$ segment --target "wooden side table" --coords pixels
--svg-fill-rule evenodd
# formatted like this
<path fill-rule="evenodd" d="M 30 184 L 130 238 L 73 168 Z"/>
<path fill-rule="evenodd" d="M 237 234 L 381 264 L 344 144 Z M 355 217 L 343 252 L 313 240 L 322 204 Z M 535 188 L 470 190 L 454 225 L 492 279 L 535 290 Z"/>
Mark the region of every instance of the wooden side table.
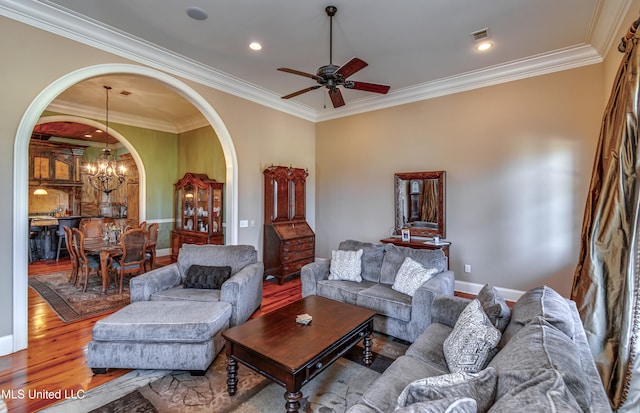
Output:
<path fill-rule="evenodd" d="M 438 243 L 434 243 L 430 238 L 420 237 L 411 237 L 411 240 L 408 242 L 402 241 L 401 237 L 395 237 L 391 237 L 380 240 L 380 242 L 385 243 L 390 243 L 399 246 L 417 249 L 442 250 L 444 254 L 447 258 L 447 269 L 449 269 L 449 248 L 452 242 L 446 241 L 439 241 Z"/>

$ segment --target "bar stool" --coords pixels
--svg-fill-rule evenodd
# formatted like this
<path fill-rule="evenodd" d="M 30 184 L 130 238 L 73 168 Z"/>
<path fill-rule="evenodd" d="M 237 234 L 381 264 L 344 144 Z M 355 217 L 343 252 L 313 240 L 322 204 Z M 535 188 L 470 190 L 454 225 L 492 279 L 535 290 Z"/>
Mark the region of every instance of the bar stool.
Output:
<path fill-rule="evenodd" d="M 34 260 L 34 254 L 36 259 L 38 256 L 37 239 L 39 235 L 39 231 L 35 229 L 31 225 L 32 219 L 29 219 L 29 253 L 28 257 L 31 264 Z"/>
<path fill-rule="evenodd" d="M 75 228 L 79 228 L 81 218 L 77 217 L 67 218 L 62 217 L 58 219 L 58 229 L 56 233 L 58 237 L 58 240 L 56 256 L 56 261 L 60 260 L 59 259 L 60 253 L 62 246 L 63 240 L 65 245 L 64 247 L 69 253 L 69 247 L 66 238 L 65 234 L 64 227 Z"/>

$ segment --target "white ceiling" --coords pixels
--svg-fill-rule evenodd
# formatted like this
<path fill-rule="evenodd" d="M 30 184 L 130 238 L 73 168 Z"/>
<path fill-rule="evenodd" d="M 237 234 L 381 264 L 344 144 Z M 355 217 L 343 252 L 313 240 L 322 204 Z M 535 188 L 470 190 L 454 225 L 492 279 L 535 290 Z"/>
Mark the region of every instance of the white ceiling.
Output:
<path fill-rule="evenodd" d="M 0 0 L 0 14 L 277 109 L 314 121 L 318 121 L 585 65 L 601 62 L 604 53 L 618 40 L 614 38 L 632 0 L 405 0 L 394 2 L 375 0 L 326 0 L 322 2 L 295 0 L 133 0 Z M 95 107 L 100 112 L 104 107 L 104 81 L 113 86 L 112 108 L 115 120 L 118 115 L 162 121 L 170 126 L 191 124 L 201 118 L 191 105 L 155 81 L 124 76 L 110 76 L 106 79 L 91 79 L 68 90 L 53 103 L 52 109 L 80 111 Z M 329 63 L 329 21 L 324 7 L 336 5 L 339 10 L 334 18 L 333 63 L 339 65 L 356 56 L 370 65 L 352 76 L 351 80 L 391 85 L 391 91 L 386 95 L 343 89 L 346 106 L 334 110 L 324 88 L 309 92 L 290 100 L 281 100 L 281 96 L 316 84 L 312 79 L 281 72 L 277 68 L 286 67 L 314 74 L 318 67 Z M 487 28 L 495 47 L 485 54 L 475 51 L 471 32 Z M 186 16 L 187 6 L 198 6 L 208 13 L 208 20 L 198 21 Z M 251 41 L 259 41 L 264 48 L 257 53 L 247 47 Z M 133 93 L 126 98 L 119 95 L 121 89 Z"/>

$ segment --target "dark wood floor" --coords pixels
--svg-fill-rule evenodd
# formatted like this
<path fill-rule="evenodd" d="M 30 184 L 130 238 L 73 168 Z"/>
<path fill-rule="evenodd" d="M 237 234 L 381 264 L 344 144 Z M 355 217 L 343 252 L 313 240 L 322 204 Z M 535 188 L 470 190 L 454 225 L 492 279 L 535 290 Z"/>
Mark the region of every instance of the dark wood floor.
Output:
<path fill-rule="evenodd" d="M 28 291 L 29 333 L 28 349 L 9 355 L 0 357 L 0 390 L 10 413 L 33 412 L 55 403 L 57 399 L 29 398 L 29 391 L 69 391 L 88 390 L 121 376 L 130 370 L 109 370 L 107 374 L 94 376 L 86 364 L 86 347 L 91 338 L 92 326 L 107 314 L 66 324 L 61 321 L 57 315 L 38 294 L 29 287 Z M 253 315 L 255 317 L 280 307 L 301 297 L 301 283 L 298 277 L 280 286 L 275 282 L 266 281 L 264 285 L 263 306 Z M 53 261 L 39 262 L 29 265 L 29 276 L 66 270 L 70 268 L 69 260 L 62 259 L 57 263 Z M 165 264 L 169 262 L 168 257 L 159 257 L 158 261 Z"/>

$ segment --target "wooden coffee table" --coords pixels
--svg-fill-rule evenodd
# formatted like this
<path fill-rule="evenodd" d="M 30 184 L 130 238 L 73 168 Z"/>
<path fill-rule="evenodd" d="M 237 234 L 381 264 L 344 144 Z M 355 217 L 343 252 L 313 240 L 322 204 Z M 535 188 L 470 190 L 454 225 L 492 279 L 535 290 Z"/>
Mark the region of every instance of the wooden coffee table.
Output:
<path fill-rule="evenodd" d="M 300 388 L 359 342 L 364 339 L 364 363 L 369 366 L 372 360 L 371 337 L 375 312 L 365 309 L 318 296 L 309 296 L 265 315 L 224 331 L 222 335 L 227 340 L 226 347 L 228 379 L 228 393 L 233 396 L 236 392 L 238 361 L 285 388 L 286 412 L 297 412 L 300 407 L 299 401 L 303 396 Z M 310 324 L 304 325 L 296 323 L 296 316 L 305 312 L 314 318 Z"/>

